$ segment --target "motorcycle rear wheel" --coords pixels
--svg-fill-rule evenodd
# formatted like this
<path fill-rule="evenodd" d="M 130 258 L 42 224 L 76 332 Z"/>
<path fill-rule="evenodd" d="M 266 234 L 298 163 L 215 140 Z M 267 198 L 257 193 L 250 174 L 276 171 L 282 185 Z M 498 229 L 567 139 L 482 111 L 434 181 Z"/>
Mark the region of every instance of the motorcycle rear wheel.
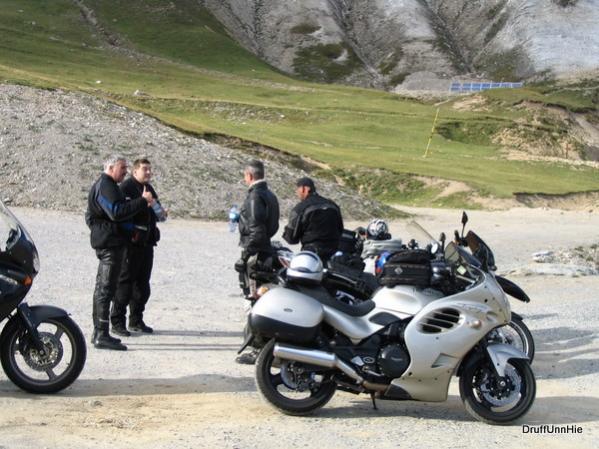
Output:
<path fill-rule="evenodd" d="M 323 406 L 332 398 L 336 390 L 336 384 L 330 380 L 325 380 L 309 391 L 300 392 L 285 384 L 287 375 L 284 371 L 290 362 L 283 361 L 274 357 L 273 352 L 275 341 L 271 339 L 262 349 L 257 359 L 256 366 L 256 381 L 257 387 L 262 396 L 270 405 L 286 414 L 296 416 L 306 415 Z M 313 373 L 305 373 L 309 377 Z"/>
<path fill-rule="evenodd" d="M 506 374 L 505 378 L 507 385 L 501 389 L 499 385 L 499 379 L 495 372 L 491 363 L 487 358 L 481 357 L 472 360 L 466 364 L 461 374 L 459 383 L 460 395 L 468 413 L 478 420 L 490 424 L 506 425 L 526 414 L 534 402 L 536 391 L 536 383 L 534 375 L 527 360 L 519 359 L 511 359 L 506 366 Z"/>
<path fill-rule="evenodd" d="M 46 319 L 40 323 L 37 329 L 44 346 L 45 354 L 41 354 L 33 345 L 26 329 L 18 319 L 12 319 L 5 327 L 0 338 L 0 360 L 5 373 L 11 381 L 24 390 L 32 393 L 41 394 L 55 393 L 71 385 L 78 377 L 84 366 L 87 352 L 84 336 L 75 322 L 67 316 Z"/>

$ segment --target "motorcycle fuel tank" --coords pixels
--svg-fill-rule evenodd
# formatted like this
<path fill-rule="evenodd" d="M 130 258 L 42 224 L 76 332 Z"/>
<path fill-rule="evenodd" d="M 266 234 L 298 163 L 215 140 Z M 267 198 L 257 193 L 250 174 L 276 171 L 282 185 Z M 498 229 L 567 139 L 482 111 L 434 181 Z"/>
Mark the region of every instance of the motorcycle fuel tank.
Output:
<path fill-rule="evenodd" d="M 312 341 L 316 336 L 324 315 L 323 306 L 316 300 L 299 292 L 282 287 L 278 287 L 269 291 L 260 298 L 254 306 L 250 315 L 250 325 L 254 333 L 283 341 L 299 343 Z"/>
<path fill-rule="evenodd" d="M 433 289 L 421 289 L 410 286 L 400 286 L 402 285 L 391 288 L 385 287 L 379 289 L 372 299 L 376 304 L 378 308 L 402 313 L 408 316 L 416 315 L 419 312 L 427 305 L 432 302 L 443 297 L 443 293 Z"/>

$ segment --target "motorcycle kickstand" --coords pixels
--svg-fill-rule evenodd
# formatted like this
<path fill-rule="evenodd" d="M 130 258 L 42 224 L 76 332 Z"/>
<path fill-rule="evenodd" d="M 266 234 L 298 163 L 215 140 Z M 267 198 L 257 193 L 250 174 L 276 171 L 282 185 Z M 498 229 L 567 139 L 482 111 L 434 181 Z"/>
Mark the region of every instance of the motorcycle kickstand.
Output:
<path fill-rule="evenodd" d="M 373 408 L 374 410 L 378 410 L 378 408 L 376 404 L 375 397 L 375 392 L 371 392 L 370 394 L 372 402 Z"/>

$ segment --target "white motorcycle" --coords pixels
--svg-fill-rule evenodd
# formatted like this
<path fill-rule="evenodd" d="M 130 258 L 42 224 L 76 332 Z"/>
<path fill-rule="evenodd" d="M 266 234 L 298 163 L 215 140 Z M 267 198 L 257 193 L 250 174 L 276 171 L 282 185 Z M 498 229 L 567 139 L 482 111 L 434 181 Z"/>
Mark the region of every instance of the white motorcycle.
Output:
<path fill-rule="evenodd" d="M 360 258 L 363 262 L 365 273 L 376 275 L 379 283 L 385 286 L 385 282 L 381 277 L 388 257 L 407 248 L 416 249 L 421 243 L 427 244 L 434 239 L 416 222 L 410 222 L 406 228 L 411 239 L 405 246 L 400 238 L 391 238 L 386 223 L 382 220 L 372 220 L 368 227 L 368 231 L 361 228 L 364 232 L 356 234 L 362 236 L 360 244 L 355 246 L 359 249 Z M 497 341 L 512 345 L 526 353 L 532 365 L 535 352 L 535 345 L 533 337 L 521 315 L 512 312 L 511 320 L 507 325 L 493 331 L 489 337 Z M 476 233 L 469 231 L 464 237 L 464 228 L 469 219 L 465 211 L 462 216 L 462 236 L 456 230 L 454 242 L 458 245 L 469 248 L 474 258 L 469 257 L 468 262 L 486 271 L 491 270 L 495 272 L 495 259 L 492 251 Z M 526 303 L 530 302 L 530 299 L 523 289 L 511 281 L 499 275 L 495 275 L 495 279 L 506 294 L 513 298 Z M 477 258 L 483 253 L 487 263 L 484 267 Z M 424 273 L 423 282 L 429 284 L 430 273 Z M 358 301 L 364 298 L 353 296 L 349 300 Z M 367 238 L 374 235 L 382 239 Z M 443 233 L 440 241 L 444 242 L 445 237 Z M 373 224 L 376 231 L 371 231 Z"/>
<path fill-rule="evenodd" d="M 371 300 L 351 305 L 336 300 L 320 285 L 323 275 L 322 263 L 314 253 L 302 252 L 295 255 L 286 271 L 284 284 L 265 293 L 252 309 L 249 322 L 253 332 L 269 340 L 259 355 L 256 366 L 256 380 L 259 391 L 270 404 L 285 413 L 293 415 L 307 414 L 325 405 L 337 390 L 370 394 L 372 399 L 407 400 L 434 402 L 446 401 L 452 375 L 460 378 L 460 395 L 468 412 L 477 419 L 492 424 L 507 424 L 523 416 L 531 407 L 535 397 L 536 383 L 526 354 L 510 345 L 487 341 L 487 333 L 509 322 L 511 315 L 509 301 L 493 275 L 470 264 L 466 252 L 452 242 L 444 249 L 435 241 L 429 247 L 436 260 L 436 275 L 443 277 L 445 297 L 436 290 L 404 285 L 380 288 Z"/>

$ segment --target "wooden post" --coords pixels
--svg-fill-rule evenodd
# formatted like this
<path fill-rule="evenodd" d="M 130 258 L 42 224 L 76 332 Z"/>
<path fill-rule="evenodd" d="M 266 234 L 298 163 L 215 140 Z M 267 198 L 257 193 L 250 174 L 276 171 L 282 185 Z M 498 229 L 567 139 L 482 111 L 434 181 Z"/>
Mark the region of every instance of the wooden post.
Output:
<path fill-rule="evenodd" d="M 441 107 L 438 107 L 436 113 L 432 127 L 431 132 L 427 145 L 425 153 L 423 157 L 426 158 L 428 155 L 430 146 L 434 133 L 437 119 L 439 114 L 440 108 Z"/>

